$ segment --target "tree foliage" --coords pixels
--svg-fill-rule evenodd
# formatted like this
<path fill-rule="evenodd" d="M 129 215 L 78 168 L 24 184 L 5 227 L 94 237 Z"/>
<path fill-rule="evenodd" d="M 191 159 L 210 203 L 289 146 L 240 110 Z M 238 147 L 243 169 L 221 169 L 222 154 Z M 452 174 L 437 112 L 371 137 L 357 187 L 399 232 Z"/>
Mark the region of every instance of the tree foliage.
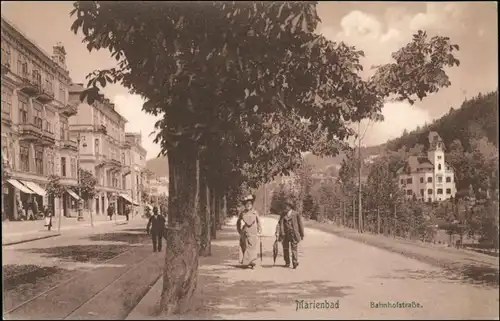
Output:
<path fill-rule="evenodd" d="M 87 201 L 94 198 L 96 191 L 97 180 L 92 173 L 84 169 L 80 168 L 79 169 L 79 183 L 78 188 L 80 192 L 80 195 L 82 199 Z"/>
<path fill-rule="evenodd" d="M 57 198 L 61 198 L 64 193 L 66 190 L 63 185 L 61 185 L 60 181 L 60 177 L 56 175 L 50 175 L 48 178 L 48 182 L 45 189 L 48 196 L 51 196 Z"/>

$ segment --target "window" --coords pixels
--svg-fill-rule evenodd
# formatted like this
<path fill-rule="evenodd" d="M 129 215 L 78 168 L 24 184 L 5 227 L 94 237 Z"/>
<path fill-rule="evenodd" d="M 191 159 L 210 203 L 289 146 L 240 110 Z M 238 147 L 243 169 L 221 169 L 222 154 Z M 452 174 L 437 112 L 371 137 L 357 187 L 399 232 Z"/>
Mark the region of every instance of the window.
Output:
<path fill-rule="evenodd" d="M 63 140 L 68 140 L 69 129 L 69 125 L 68 124 L 67 119 L 61 119 L 60 124 L 60 139 Z"/>
<path fill-rule="evenodd" d="M 27 101 L 19 97 L 18 101 L 19 109 L 19 119 L 21 124 L 27 124 L 28 122 L 28 106 Z"/>
<path fill-rule="evenodd" d="M 438 164 L 438 170 L 441 170 L 442 168 L 441 164 Z"/>
<path fill-rule="evenodd" d="M 10 46 L 5 43 L 2 43 L 1 46 L 1 63 L 10 66 L 11 64 L 11 50 Z"/>
<path fill-rule="evenodd" d="M 99 145 L 99 139 L 95 139 L 94 143 L 95 153 L 98 156 L 100 152 Z"/>
<path fill-rule="evenodd" d="M 46 119 L 45 122 L 45 131 L 51 133 L 55 132 L 53 130 L 53 126 L 51 122 L 50 121 Z"/>
<path fill-rule="evenodd" d="M 420 189 L 420 194 L 423 198 L 424 194 L 424 189 Z"/>
<path fill-rule="evenodd" d="M 437 179 L 438 183 L 442 183 L 443 181 L 443 177 L 442 176 L 438 176 Z"/>
<path fill-rule="evenodd" d="M 442 156 L 437 156 L 438 161 L 439 160 L 442 159 Z"/>
<path fill-rule="evenodd" d="M 30 147 L 21 145 L 20 148 L 20 156 L 21 168 L 20 168 L 22 172 L 28 172 L 30 171 L 29 156 L 29 148 Z"/>
<path fill-rule="evenodd" d="M 28 66 L 25 55 L 20 54 L 18 55 L 17 68 L 17 74 L 24 78 L 27 78 L 29 74 L 28 73 Z"/>
<path fill-rule="evenodd" d="M 428 177 L 427 179 L 427 183 L 432 183 L 432 177 Z"/>
<path fill-rule="evenodd" d="M 38 128 L 41 130 L 42 130 L 42 126 L 43 122 L 42 117 L 42 111 L 36 108 L 34 108 L 33 124 Z"/>
<path fill-rule="evenodd" d="M 428 198 L 428 202 L 431 203 L 432 202 L 432 198 Z"/>
<path fill-rule="evenodd" d="M 59 92 L 59 101 L 63 103 L 64 105 L 66 102 L 66 98 L 65 91 L 61 83 L 58 85 L 60 85 Z"/>
<path fill-rule="evenodd" d="M 77 178 L 75 177 L 77 177 L 76 160 L 75 158 L 71 158 L 70 161 L 70 165 L 71 177 Z"/>
<path fill-rule="evenodd" d="M 451 189 L 449 188 L 446 189 L 446 194 L 449 195 L 451 194 Z"/>
<path fill-rule="evenodd" d="M 438 195 L 442 195 L 443 193 L 443 189 L 439 188 L 438 190 L 437 188 L 437 193 Z"/>
<path fill-rule="evenodd" d="M 408 184 L 412 184 L 412 178 L 407 178 L 406 183 Z M 141 159 L 142 161 L 142 157 L 141 155 Z"/>
<path fill-rule="evenodd" d="M 43 149 L 41 148 L 35 148 L 35 165 L 36 173 L 40 175 L 43 175 Z"/>
<path fill-rule="evenodd" d="M 433 191 L 432 189 L 428 189 L 427 191 L 428 195 L 432 195 Z"/>
<path fill-rule="evenodd" d="M 121 160 L 122 164 L 126 165 L 125 164 L 125 154 L 123 151 L 121 155 Z"/>
<path fill-rule="evenodd" d="M 66 157 L 61 157 L 61 175 L 62 177 L 66 177 Z"/>
<path fill-rule="evenodd" d="M 10 89 L 6 88 L 2 88 L 1 103 L 1 114 L 2 118 L 9 119 L 11 119 L 12 101 L 12 92 Z"/>
<path fill-rule="evenodd" d="M 47 160 L 47 173 L 48 175 L 52 175 L 55 174 L 54 169 L 54 151 L 52 150 L 47 150 L 46 156 Z"/>
<path fill-rule="evenodd" d="M 407 190 L 406 193 L 409 197 L 410 196 L 413 194 L 412 190 Z"/>
<path fill-rule="evenodd" d="M 45 83 L 44 90 L 49 93 L 52 94 L 54 93 L 53 85 L 54 81 L 54 76 L 51 74 L 47 74 L 46 78 L 45 79 Z"/>
<path fill-rule="evenodd" d="M 451 177 L 446 177 L 446 183 L 451 183 L 452 179 L 451 181 Z"/>
<path fill-rule="evenodd" d="M 401 179 L 400 182 L 400 184 L 404 184 L 404 179 Z"/>
<path fill-rule="evenodd" d="M 420 183 L 424 183 L 424 179 L 422 176 L 420 179 Z"/>
<path fill-rule="evenodd" d="M 39 71 L 40 70 L 34 69 L 32 73 L 32 79 L 33 83 L 37 85 L 40 89 L 41 87 L 41 75 Z"/>

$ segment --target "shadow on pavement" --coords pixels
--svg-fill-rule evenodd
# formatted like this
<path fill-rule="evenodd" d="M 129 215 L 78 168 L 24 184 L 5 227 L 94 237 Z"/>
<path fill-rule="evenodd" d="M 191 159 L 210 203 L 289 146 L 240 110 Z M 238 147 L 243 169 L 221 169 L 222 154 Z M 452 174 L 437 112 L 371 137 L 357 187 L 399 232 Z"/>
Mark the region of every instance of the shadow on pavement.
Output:
<path fill-rule="evenodd" d="M 284 283 L 269 281 L 243 280 L 244 281 L 229 282 L 226 278 L 215 275 L 221 272 L 218 270 L 210 272 L 202 272 L 199 278 L 199 285 L 201 289 L 196 306 L 193 312 L 197 317 L 201 317 L 207 319 L 215 319 L 221 316 L 237 316 L 243 313 L 255 313 L 274 312 L 277 306 L 285 306 L 289 305 L 291 309 L 295 309 L 295 300 L 311 300 L 329 298 L 333 300 L 346 296 L 345 290 L 353 288 L 349 286 L 330 286 L 327 281 L 292 282 Z"/>
<path fill-rule="evenodd" d="M 143 243 L 145 239 L 149 238 L 144 229 L 135 231 L 135 229 L 131 229 L 129 230 L 125 230 L 120 232 L 101 234 L 92 235 L 87 238 L 91 241 L 102 242 L 114 242 L 134 244 Z"/>
<path fill-rule="evenodd" d="M 428 281 L 439 280 L 440 282 L 459 283 L 465 283 L 475 285 L 485 285 L 498 287 L 499 283 L 499 275 L 497 270 L 488 266 L 480 266 L 469 265 L 460 267 L 459 273 L 456 268 L 445 269 L 437 271 L 414 270 L 406 269 L 392 271 L 391 274 L 379 276 L 375 278 L 390 279 L 410 279 L 423 281 L 428 280 Z"/>
<path fill-rule="evenodd" d="M 81 262 L 88 262 L 93 263 L 110 259 L 126 250 L 128 246 L 124 245 L 99 245 L 77 245 L 61 246 L 46 248 L 41 248 L 25 250 L 24 251 L 41 254 L 46 257 L 52 258 L 56 258 L 68 261 Z"/>
<path fill-rule="evenodd" d="M 55 267 L 45 267 L 34 265 L 23 265 L 12 264 L 3 266 L 3 281 L 4 291 L 8 291 L 20 286 L 37 283 L 39 279 L 48 277 L 54 274 L 58 273 L 62 271 L 62 269 Z"/>

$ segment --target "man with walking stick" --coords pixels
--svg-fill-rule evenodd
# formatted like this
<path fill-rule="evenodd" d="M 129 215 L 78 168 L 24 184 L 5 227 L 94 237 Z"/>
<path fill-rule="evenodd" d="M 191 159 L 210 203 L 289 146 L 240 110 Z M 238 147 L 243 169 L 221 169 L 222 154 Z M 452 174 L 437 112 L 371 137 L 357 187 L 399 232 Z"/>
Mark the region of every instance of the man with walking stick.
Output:
<path fill-rule="evenodd" d="M 281 215 L 276 228 L 276 236 L 279 242 L 282 242 L 283 246 L 283 251 L 285 263 L 285 267 L 290 267 L 290 248 L 291 246 L 292 265 L 295 270 L 299 265 L 298 258 L 298 244 L 304 237 L 304 230 L 301 215 L 295 209 L 294 203 L 287 199 L 285 206 L 285 211 Z"/>

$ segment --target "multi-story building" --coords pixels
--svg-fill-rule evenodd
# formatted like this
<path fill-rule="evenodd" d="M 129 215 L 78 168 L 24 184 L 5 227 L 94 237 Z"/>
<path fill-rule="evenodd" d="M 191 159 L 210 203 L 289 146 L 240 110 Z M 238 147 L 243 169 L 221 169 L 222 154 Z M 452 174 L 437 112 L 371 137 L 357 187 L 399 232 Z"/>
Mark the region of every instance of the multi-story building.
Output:
<path fill-rule="evenodd" d="M 415 197 L 418 199 L 431 202 L 445 200 L 455 196 L 456 190 L 453 168 L 445 161 L 445 157 L 444 144 L 437 132 L 430 132 L 428 137 L 429 139 L 429 149 L 426 156 L 410 156 L 405 165 L 398 172 L 398 178 L 401 186 L 405 191 L 407 197 Z"/>
<path fill-rule="evenodd" d="M 130 198 L 135 202 L 141 204 L 143 203 L 142 196 L 142 187 L 144 184 L 144 178 L 142 174 L 146 166 L 146 150 L 142 146 L 142 133 L 125 133 L 125 140 L 126 144 L 122 153 L 122 158 L 128 159 L 131 172 L 131 174 L 125 179 L 124 184 Z"/>
<path fill-rule="evenodd" d="M 53 55 L 47 54 L 12 24 L 1 17 L 1 62 L 2 66 L 1 93 L 1 143 L 3 163 L 8 179 L 2 187 L 2 209 L 9 220 L 17 220 L 21 218 L 18 210 L 26 207 L 31 201 L 36 200 L 39 206 L 51 204 L 56 212 L 61 208 L 67 212 L 71 199 L 79 198 L 68 187 L 76 185 L 76 164 L 77 145 L 68 135 L 68 121 L 76 112 L 76 107 L 68 103 L 68 87 L 71 81 L 65 63 L 66 52 L 60 43 L 53 47 Z M 61 182 L 68 188 L 64 195 L 62 204 L 47 195 L 45 189 L 49 175 L 57 175 L 66 170 Z"/>
<path fill-rule="evenodd" d="M 97 179 L 97 192 L 95 198 L 83 206 L 98 214 L 105 214 L 110 203 L 114 203 L 118 213 L 123 213 L 125 205 L 130 204 L 138 206 L 142 203 L 140 187 L 142 183 L 141 176 L 142 169 L 145 167 L 146 151 L 142 146 L 142 138 L 140 134 L 132 133 L 125 133 L 125 125 L 128 121 L 117 112 L 113 103 L 102 95 L 91 105 L 80 101 L 80 93 L 86 88 L 81 84 L 72 84 L 69 91 L 70 101 L 78 106 L 78 114 L 70 120 L 70 134 L 73 139 L 80 142 L 78 160 L 80 167 L 92 173 Z"/>

